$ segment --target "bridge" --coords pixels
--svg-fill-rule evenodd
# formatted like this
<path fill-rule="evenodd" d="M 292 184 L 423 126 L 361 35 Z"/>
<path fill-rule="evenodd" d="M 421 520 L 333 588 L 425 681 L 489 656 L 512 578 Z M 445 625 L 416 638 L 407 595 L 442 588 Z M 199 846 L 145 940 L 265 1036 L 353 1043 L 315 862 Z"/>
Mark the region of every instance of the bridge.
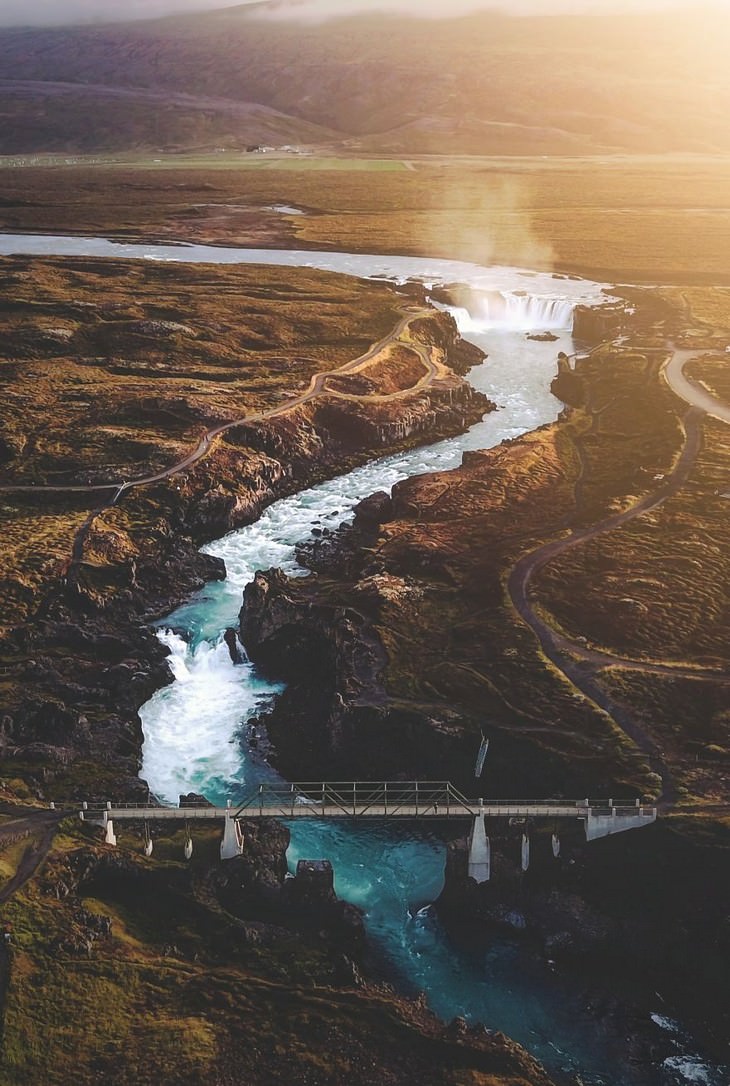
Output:
<path fill-rule="evenodd" d="M 522 839 L 522 868 L 526 871 L 529 865 L 529 822 L 541 818 L 555 823 L 565 819 L 583 821 L 588 842 L 656 822 L 657 810 L 638 801 L 568 799 L 490 801 L 466 799 L 450 782 L 338 782 L 294 783 L 285 788 L 272 788 L 262 784 L 235 807 L 230 801 L 224 808 L 203 802 L 179 807 L 164 807 L 152 802 L 145 804 L 83 804 L 80 819 L 104 827 L 106 844 L 116 845 L 115 825 L 125 821 L 144 823 L 147 855 L 153 850 L 149 828 L 151 822 L 224 822 L 220 854 L 222 860 L 233 858 L 244 850 L 244 837 L 239 823 L 244 820 L 271 818 L 292 820 L 311 819 L 470 819 L 472 823 L 469 846 L 469 874 L 479 882 L 489 880 L 491 871 L 489 839 L 486 834 L 485 819 L 514 819 L 524 827 Z M 553 854 L 558 857 L 560 848 L 558 833 L 553 832 Z M 192 841 L 188 832 L 185 850 L 186 858 L 192 854 Z"/>

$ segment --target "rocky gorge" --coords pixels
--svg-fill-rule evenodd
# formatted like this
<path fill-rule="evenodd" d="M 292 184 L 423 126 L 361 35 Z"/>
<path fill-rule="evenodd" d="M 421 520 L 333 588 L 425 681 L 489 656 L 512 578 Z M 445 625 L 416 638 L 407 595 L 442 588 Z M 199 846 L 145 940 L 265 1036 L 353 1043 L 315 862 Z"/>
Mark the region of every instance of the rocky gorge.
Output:
<path fill-rule="evenodd" d="M 435 313 L 414 321 L 414 352 L 434 360 L 434 379 L 409 393 L 415 370 L 407 348 L 375 355 L 376 380 L 363 389 L 363 375 L 342 376 L 336 388 L 263 422 L 231 427 L 195 465 L 115 497 L 106 481 L 162 472 L 199 438 L 200 429 L 280 404 L 295 383 L 274 355 L 258 361 L 259 386 L 249 391 L 217 322 L 217 371 L 183 388 L 177 371 L 204 337 L 215 305 L 192 273 L 199 314 L 147 307 L 145 289 L 157 294 L 165 269 L 138 269 L 134 301 L 84 304 L 83 283 L 94 291 L 104 268 L 72 261 L 33 267 L 21 260 L 11 276 L 18 295 L 4 307 L 7 335 L 4 491 L 2 497 L 6 550 L 4 575 L 2 799 L 12 827 L 20 802 L 142 796 L 138 707 L 171 678 L 164 649 L 149 627 L 150 620 L 223 571 L 222 564 L 196 550 L 207 537 L 254 519 L 271 500 L 386 449 L 461 430 L 491 406 L 458 376 L 481 355 L 460 342 L 452 319 Z M 13 1082 L 77 1082 L 152 1083 L 173 1074 L 178 1082 L 240 1081 L 267 1084 L 291 1078 L 320 1083 L 402 1081 L 407 1068 L 426 1084 L 462 1081 L 540 1086 L 550 1081 L 538 1064 L 513 1042 L 462 1022 L 446 1027 L 427 1010 L 359 977 L 362 933 L 358 910 L 335 898 L 325 870 L 285 879 L 287 831 L 277 825 L 248 824 L 246 857 L 223 869 L 216 860 L 217 840 L 198 835 L 192 866 L 179 861 L 180 829 L 157 840 L 153 862 L 135 855 L 135 843 L 112 855 L 99 845 L 98 832 L 59 814 L 41 842 L 33 834 L 18 887 L 3 905 L 3 920 L 14 945 L 2 947 L 4 1067 Z M 280 345 L 307 380 L 317 368 L 328 371 L 367 348 L 368 341 L 339 330 L 341 298 L 331 298 L 329 315 L 318 281 L 320 319 L 314 327 L 298 327 L 308 358 Z M 376 285 L 370 290 L 385 336 L 413 298 Z M 226 308 L 231 296 L 261 289 L 258 275 L 204 276 Z M 55 1023 L 60 989 L 68 1016 L 75 1015 L 71 1067 Z M 47 419 L 45 434 L 24 434 L 21 420 L 31 398 Z M 99 998 L 114 1006 L 114 1029 L 105 1041 L 95 1026 Z M 114 355 L 85 354 L 90 337 L 107 336 L 114 321 Z M 67 336 L 30 336 L 30 318 L 66 327 Z M 25 282 L 36 298 L 39 280 L 53 285 L 42 303 L 22 297 Z M 155 396 L 142 398 L 130 375 L 155 383 Z M 286 305 L 286 289 L 277 274 L 278 306 Z M 70 309 L 64 299 L 71 279 L 77 296 Z M 301 304 L 302 275 L 289 298 Z M 81 409 L 84 425 L 63 416 Z M 362 396 L 372 397 L 372 411 L 362 411 Z M 42 877 L 30 877 L 45 856 Z"/>

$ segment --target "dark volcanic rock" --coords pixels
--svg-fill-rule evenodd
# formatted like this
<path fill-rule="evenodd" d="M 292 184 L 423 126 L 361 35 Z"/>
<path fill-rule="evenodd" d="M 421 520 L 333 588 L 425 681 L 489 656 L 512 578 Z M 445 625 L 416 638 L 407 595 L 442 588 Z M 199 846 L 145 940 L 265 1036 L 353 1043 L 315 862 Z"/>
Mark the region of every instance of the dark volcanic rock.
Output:
<path fill-rule="evenodd" d="M 329 604 L 309 595 L 306 581 L 288 579 L 279 569 L 259 573 L 245 591 L 241 620 L 241 638 L 249 658 L 288 686 L 265 721 L 274 749 L 272 759 L 289 778 L 320 776 L 375 779 L 406 772 L 411 777 L 432 775 L 443 762 L 444 753 L 458 732 L 454 716 L 447 708 L 425 714 L 416 707 L 390 704 L 384 692 L 382 674 L 388 656 L 370 615 L 419 593 L 407 579 L 378 573 L 357 583 L 357 607 Z"/>
<path fill-rule="evenodd" d="M 327 937 L 337 948 L 351 957 L 361 957 L 365 944 L 365 932 L 362 913 L 355 905 L 337 899 L 334 889 L 334 874 L 330 862 L 326 860 L 300 860 L 297 865 L 296 877 L 285 882 L 283 900 L 297 918 L 297 925 L 305 930 L 318 930 L 325 929 Z"/>
<path fill-rule="evenodd" d="M 393 508 L 390 494 L 384 491 L 378 491 L 359 502 L 354 509 L 356 525 L 378 525 L 386 522 L 393 516 Z"/>
<path fill-rule="evenodd" d="M 239 664 L 243 663 L 243 656 L 238 645 L 237 634 L 235 628 L 227 628 L 224 634 L 224 639 L 229 651 L 232 663 Z"/>
<path fill-rule="evenodd" d="M 208 882 L 223 906 L 234 915 L 243 919 L 264 921 L 317 938 L 339 954 L 344 953 L 351 957 L 360 957 L 364 948 L 365 937 L 361 911 L 354 906 L 335 897 L 332 866 L 327 860 L 298 862 L 296 878 L 287 877 L 286 849 L 289 843 L 289 832 L 281 823 L 271 820 L 242 822 L 244 848 L 241 855 L 218 865 L 209 875 Z"/>
<path fill-rule="evenodd" d="M 453 841 L 448 848 L 444 887 L 436 907 L 445 924 L 457 936 L 471 923 L 484 939 L 494 927 L 525 935 L 528 944 L 539 946 L 545 958 L 595 977 L 605 971 L 631 978 L 631 988 L 651 999 L 657 985 L 674 1007 L 670 1013 L 694 1020 L 702 1027 L 713 1020 L 718 1031 L 725 1029 L 727 978 L 721 960 L 730 942 L 726 906 L 730 885 L 730 865 L 711 839 L 686 838 L 665 824 L 587 844 L 579 828 L 564 832 L 560 859 L 553 859 L 548 832 L 533 834 L 530 869 L 524 874 L 519 866 L 519 827 L 511 830 L 495 822 L 487 825 L 492 847 L 492 880 L 479 885 L 467 876 L 467 841 Z M 675 876 L 678 871 L 682 871 L 681 888 Z M 642 1008 L 645 1022 L 651 1006 Z"/>
<path fill-rule="evenodd" d="M 276 820 L 257 820 L 240 824 L 245 842 L 241 855 L 217 865 L 210 877 L 217 896 L 225 908 L 235 915 L 247 919 L 279 919 L 282 906 L 282 889 L 287 871 L 286 851 L 290 839 L 289 830 Z"/>
<path fill-rule="evenodd" d="M 189 792 L 189 793 L 179 795 L 179 807 L 212 807 L 215 806 L 202 795 L 194 792 Z"/>
<path fill-rule="evenodd" d="M 625 303 L 618 303 L 599 306 L 576 306 L 574 310 L 573 327 L 573 334 L 575 338 L 589 343 L 599 343 L 613 338 L 622 330 L 628 319 Z"/>
<path fill-rule="evenodd" d="M 582 407 L 586 400 L 586 391 L 584 379 L 571 368 L 568 356 L 561 351 L 558 355 L 558 373 L 551 383 L 551 392 L 566 405 L 572 407 Z"/>

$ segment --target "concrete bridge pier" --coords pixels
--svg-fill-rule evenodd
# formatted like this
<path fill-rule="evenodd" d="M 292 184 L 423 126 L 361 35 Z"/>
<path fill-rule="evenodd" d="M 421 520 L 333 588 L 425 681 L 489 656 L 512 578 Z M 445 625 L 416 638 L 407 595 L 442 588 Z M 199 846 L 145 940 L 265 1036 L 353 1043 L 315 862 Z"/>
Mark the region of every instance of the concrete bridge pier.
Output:
<path fill-rule="evenodd" d="M 109 818 L 105 813 L 104 821 L 105 833 L 105 844 L 113 846 L 117 846 L 117 838 L 114 832 L 114 827 L 113 820 Z"/>
<path fill-rule="evenodd" d="M 524 873 L 529 869 L 530 859 L 530 840 L 527 832 L 523 832 L 521 846 L 521 868 Z"/>
<path fill-rule="evenodd" d="M 554 858 L 558 859 L 560 855 L 561 847 L 560 839 L 557 833 L 552 833 L 552 850 Z"/>
<path fill-rule="evenodd" d="M 491 876 L 491 866 L 490 843 L 486 833 L 483 805 L 480 804 L 479 814 L 475 816 L 469 840 L 468 875 L 478 883 L 489 881 Z"/>
<path fill-rule="evenodd" d="M 234 858 L 242 853 L 243 849 L 243 838 L 236 820 L 226 811 L 224 823 L 224 830 L 220 848 L 220 854 L 221 860 L 225 860 Z"/>

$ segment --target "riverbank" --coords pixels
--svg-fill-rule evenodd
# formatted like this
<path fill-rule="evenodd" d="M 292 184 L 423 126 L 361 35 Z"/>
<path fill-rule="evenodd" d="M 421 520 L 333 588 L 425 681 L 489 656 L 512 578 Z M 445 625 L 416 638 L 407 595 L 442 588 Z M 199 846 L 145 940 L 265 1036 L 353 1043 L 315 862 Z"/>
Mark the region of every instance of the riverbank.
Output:
<path fill-rule="evenodd" d="M 89 168 L 83 164 L 46 168 L 0 168 L 0 228 L 5 232 L 105 235 L 123 241 L 194 242 L 229 246 L 288 247 L 318 251 L 407 254 L 523 267 L 610 282 L 709 286 L 730 283 L 727 270 L 729 160 L 720 158 L 633 156 L 590 158 L 478 157 L 453 161 L 438 157 L 417 162 L 412 170 L 378 172 L 375 185 L 372 172 L 343 169 L 287 169 L 201 168 L 196 161 L 179 156 L 180 168 L 168 169 L 144 155 L 128 166 Z"/>

